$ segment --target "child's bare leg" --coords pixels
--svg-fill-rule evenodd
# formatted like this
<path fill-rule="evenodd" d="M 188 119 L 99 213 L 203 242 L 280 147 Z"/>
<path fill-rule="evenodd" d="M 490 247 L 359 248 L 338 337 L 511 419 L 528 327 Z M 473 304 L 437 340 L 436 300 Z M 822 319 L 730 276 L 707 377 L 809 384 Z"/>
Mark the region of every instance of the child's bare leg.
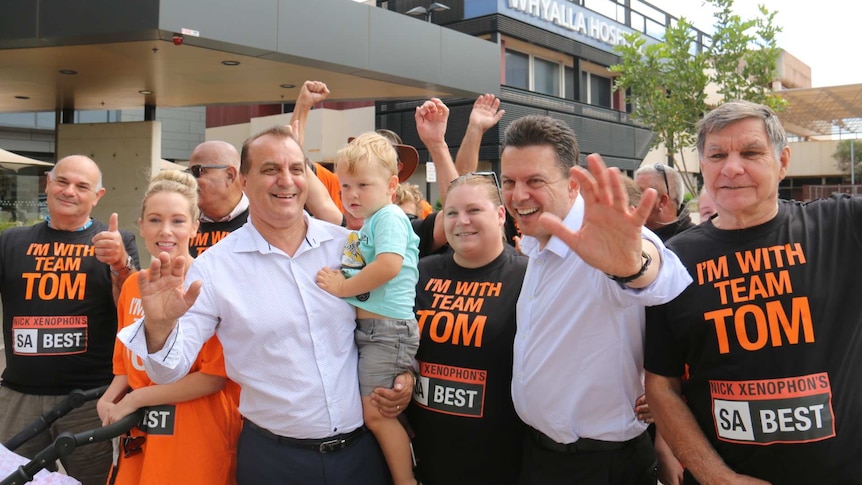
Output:
<path fill-rule="evenodd" d="M 381 415 L 369 396 L 363 396 L 362 399 L 364 420 L 366 425 L 374 434 L 380 446 L 386 460 L 395 485 L 416 485 L 417 482 L 414 477 L 409 438 L 406 431 L 396 418 L 386 418 Z"/>

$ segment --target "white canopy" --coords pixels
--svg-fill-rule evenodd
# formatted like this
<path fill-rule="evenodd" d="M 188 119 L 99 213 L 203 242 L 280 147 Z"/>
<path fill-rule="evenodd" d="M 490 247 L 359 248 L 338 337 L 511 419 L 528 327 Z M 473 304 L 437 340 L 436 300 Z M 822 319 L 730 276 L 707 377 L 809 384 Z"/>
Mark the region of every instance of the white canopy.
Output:
<path fill-rule="evenodd" d="M 0 149 L 0 167 L 17 172 L 20 169 L 26 166 L 46 166 L 50 167 L 54 165 L 53 163 L 46 162 L 33 159 L 16 154 L 2 149 Z"/>

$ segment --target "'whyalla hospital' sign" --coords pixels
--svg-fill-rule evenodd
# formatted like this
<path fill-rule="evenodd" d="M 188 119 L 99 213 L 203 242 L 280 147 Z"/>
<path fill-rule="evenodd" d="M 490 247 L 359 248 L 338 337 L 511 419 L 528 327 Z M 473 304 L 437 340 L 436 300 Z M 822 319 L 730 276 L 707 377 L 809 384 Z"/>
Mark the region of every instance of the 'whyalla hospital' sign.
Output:
<path fill-rule="evenodd" d="M 588 10 L 566 1 L 546 0 L 506 0 L 508 9 L 527 17 L 527 21 L 534 24 L 536 19 L 551 24 L 558 29 L 580 35 L 589 39 L 580 39 L 592 44 L 596 41 L 606 45 L 603 49 L 607 50 L 607 46 L 625 43 L 624 34 L 632 32 L 629 28 L 606 19 Z"/>

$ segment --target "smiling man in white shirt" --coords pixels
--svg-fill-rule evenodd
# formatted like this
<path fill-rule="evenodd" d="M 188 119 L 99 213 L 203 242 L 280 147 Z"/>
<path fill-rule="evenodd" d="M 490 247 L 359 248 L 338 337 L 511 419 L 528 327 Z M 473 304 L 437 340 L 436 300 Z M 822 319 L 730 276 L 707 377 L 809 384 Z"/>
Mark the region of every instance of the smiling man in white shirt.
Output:
<path fill-rule="evenodd" d="M 656 197 L 655 189 L 646 190 L 637 209 L 632 210 L 618 170 L 607 169 L 596 154 L 587 158 L 593 175 L 578 167 L 579 150 L 574 132 L 562 121 L 546 116 L 527 116 L 512 122 L 506 130 L 501 160 L 502 188 L 505 204 L 524 235 L 520 248 L 530 258 L 518 302 L 512 386 L 513 403 L 518 414 L 528 427 L 521 481 L 524 485 L 585 484 L 593 485 L 656 484 L 655 458 L 644 422 L 640 422 L 633 407 L 643 391 L 644 306 L 668 302 L 692 281 L 675 255 L 665 248 L 658 237 L 643 226 Z"/>
<path fill-rule="evenodd" d="M 373 437 L 363 426 L 357 371 L 357 352 L 353 338 L 355 316 L 350 304 L 319 289 L 314 280 L 320 267 L 339 267 L 348 230 L 313 218 L 303 210 L 308 194 L 308 170 L 304 154 L 289 128 L 275 127 L 247 140 L 242 149 L 240 177 L 249 200 L 250 222 L 199 256 L 189 271 L 187 289 L 184 285 L 181 262 L 161 255 L 140 282 L 146 322 L 129 327 L 119 337 L 132 351 L 143 358 L 148 372 L 155 382 L 171 382 L 185 375 L 201 344 L 215 333 L 223 343 L 227 375 L 241 385 L 240 411 L 245 419 L 238 449 L 237 481 L 241 484 L 276 483 L 383 484 L 389 481 L 385 462 Z M 393 399 L 383 411 L 400 412 L 410 400 L 413 380 L 409 373 L 396 378 L 396 390 L 375 390 Z"/>

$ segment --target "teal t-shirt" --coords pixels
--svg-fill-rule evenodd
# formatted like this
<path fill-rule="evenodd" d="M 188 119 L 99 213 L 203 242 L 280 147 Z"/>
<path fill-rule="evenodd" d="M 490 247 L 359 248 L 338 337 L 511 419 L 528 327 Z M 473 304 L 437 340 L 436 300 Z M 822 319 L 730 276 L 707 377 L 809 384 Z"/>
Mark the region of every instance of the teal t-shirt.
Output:
<path fill-rule="evenodd" d="M 349 236 L 342 260 L 342 271 L 348 278 L 358 272 L 367 264 L 374 261 L 379 253 L 394 253 L 403 257 L 402 268 L 397 275 L 383 285 L 367 293 L 344 299 L 350 304 L 370 312 L 385 316 L 389 318 L 407 320 L 415 318 L 413 311 L 415 299 L 415 289 L 418 279 L 418 249 L 419 239 L 413 230 L 409 220 L 403 211 L 397 205 L 391 204 L 385 206 L 364 221 L 362 228 Z"/>

